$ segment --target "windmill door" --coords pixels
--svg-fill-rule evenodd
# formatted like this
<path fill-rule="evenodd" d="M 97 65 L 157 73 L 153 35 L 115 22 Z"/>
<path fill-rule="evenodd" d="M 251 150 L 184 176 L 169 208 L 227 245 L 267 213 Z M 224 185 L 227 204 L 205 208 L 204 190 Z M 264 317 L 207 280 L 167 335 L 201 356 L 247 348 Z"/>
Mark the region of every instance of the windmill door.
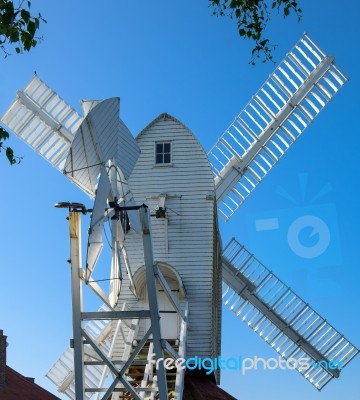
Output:
<path fill-rule="evenodd" d="M 178 315 L 164 291 L 161 287 L 157 286 L 158 290 L 158 299 L 160 315 L 160 321 L 162 338 L 167 339 L 179 339 L 179 319 Z M 179 302 L 179 291 L 177 282 L 168 282 L 171 289 L 173 295 L 177 302 Z M 145 327 L 147 330 L 150 326 L 150 321 L 146 320 Z"/>

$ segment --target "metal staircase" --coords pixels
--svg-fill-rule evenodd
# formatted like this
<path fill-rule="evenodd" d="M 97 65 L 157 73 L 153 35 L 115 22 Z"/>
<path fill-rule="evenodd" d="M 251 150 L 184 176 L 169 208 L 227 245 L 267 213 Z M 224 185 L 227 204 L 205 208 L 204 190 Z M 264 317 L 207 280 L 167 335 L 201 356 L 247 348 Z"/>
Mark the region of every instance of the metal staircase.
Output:
<path fill-rule="evenodd" d="M 151 354 L 153 353 L 153 344 L 152 340 L 148 340 L 145 344 L 135 360 L 134 361 L 128 371 L 129 381 L 136 391 L 140 391 L 139 397 L 142 399 L 153 400 L 159 399 L 156 375 L 156 367 L 151 358 Z M 176 390 L 176 380 L 177 372 L 175 368 L 166 372 L 168 393 L 175 396 Z M 131 393 L 125 391 L 114 398 L 121 400 L 133 400 Z M 168 341 L 175 351 L 179 351 L 179 341 L 172 341 Z M 165 356 L 169 357 L 170 353 Z M 144 389 L 142 392 L 140 388 Z"/>
<path fill-rule="evenodd" d="M 277 352 L 284 359 L 316 388 L 320 390 L 331 380 L 340 376 L 341 371 L 357 354 L 359 350 L 347 340 L 303 300 L 296 294 L 233 238 L 224 250 L 222 262 L 223 266 L 223 302 L 234 314 L 244 322 Z"/>
<path fill-rule="evenodd" d="M 304 35 L 270 76 L 209 152 L 208 157 L 213 169 L 219 213 L 227 221 L 279 160 L 338 91 L 347 81 L 345 75 L 335 66 L 333 57 L 327 55 L 310 39 L 308 35 Z"/>
<path fill-rule="evenodd" d="M 91 320 L 84 328 L 87 333 L 97 344 L 100 349 L 112 359 L 112 363 L 118 367 L 124 366 L 138 344 L 137 335 L 139 324 L 139 319 L 135 319 L 130 322 L 123 320 L 116 321 L 116 326 L 109 320 Z M 154 350 L 152 339 L 148 339 L 127 370 L 128 383 L 139 393 L 139 399 L 152 400 L 159 399 L 158 392 L 156 367 L 153 356 Z M 89 347 L 85 346 L 84 374 L 85 392 L 85 399 L 100 399 L 102 394 L 106 389 L 100 390 L 110 373 L 109 369 Z M 65 351 L 51 368 L 46 375 L 56 386 L 58 391 L 65 394 L 71 399 L 75 399 L 74 353 L 72 348 L 65 349 Z M 173 358 L 176 352 L 178 357 L 185 359 L 188 309 L 186 305 L 184 312 L 185 318 L 181 323 L 180 336 L 179 340 L 167 340 L 173 350 L 167 351 L 165 346 L 165 357 Z M 169 397 L 178 400 L 182 399 L 184 376 L 185 370 L 175 368 L 166 372 Z M 114 391 L 112 400 L 133 400 L 134 396 L 122 387 L 117 387 Z M 116 361 L 113 357 L 115 344 L 123 349 L 121 359 Z M 108 307 L 104 305 L 98 311 L 109 311 Z M 122 310 L 124 311 L 127 305 L 123 305 Z"/>

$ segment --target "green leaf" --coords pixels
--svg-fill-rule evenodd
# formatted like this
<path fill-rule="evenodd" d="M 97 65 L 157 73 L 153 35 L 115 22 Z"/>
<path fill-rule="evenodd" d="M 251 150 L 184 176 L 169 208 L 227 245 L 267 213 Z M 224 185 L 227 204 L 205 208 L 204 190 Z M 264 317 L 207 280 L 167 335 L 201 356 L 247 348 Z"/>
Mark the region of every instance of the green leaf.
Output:
<path fill-rule="evenodd" d="M 29 21 L 27 24 L 27 28 L 29 33 L 31 36 L 32 38 L 35 34 L 36 30 L 36 25 L 34 21 Z"/>
<path fill-rule="evenodd" d="M 11 43 L 16 42 L 18 42 L 19 38 L 19 32 L 17 30 L 13 30 L 10 35 L 10 38 L 9 39 Z"/>
<path fill-rule="evenodd" d="M 26 22 L 24 23 L 29 23 L 30 18 L 30 14 L 29 11 L 23 9 L 22 11 L 21 9 L 21 18 Z"/>
<path fill-rule="evenodd" d="M 15 16 L 14 13 L 14 6 L 12 1 L 7 1 L 5 4 L 4 9 L 5 7 L 5 12 L 14 16 Z"/>
<path fill-rule="evenodd" d="M 9 133 L 2 128 L 0 126 L 0 139 L 7 140 L 9 137 Z"/>
<path fill-rule="evenodd" d="M 16 163 L 16 159 L 14 158 L 14 154 L 13 150 L 9 147 L 7 147 L 6 150 L 6 156 L 8 159 L 11 165 L 12 165 Z"/>
<path fill-rule="evenodd" d="M 11 27 L 12 22 L 15 16 L 13 10 L 12 12 L 7 10 L 5 10 L 1 16 L 2 24 L 5 26 Z"/>

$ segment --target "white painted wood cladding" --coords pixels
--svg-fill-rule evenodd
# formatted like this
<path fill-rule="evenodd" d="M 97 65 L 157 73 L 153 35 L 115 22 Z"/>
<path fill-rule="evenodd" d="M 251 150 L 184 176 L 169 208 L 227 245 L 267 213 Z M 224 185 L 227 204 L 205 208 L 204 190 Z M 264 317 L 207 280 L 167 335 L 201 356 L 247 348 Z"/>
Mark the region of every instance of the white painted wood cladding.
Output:
<path fill-rule="evenodd" d="M 128 181 L 136 204 L 147 203 L 153 215 L 161 195 L 165 195 L 165 203 L 167 219 L 151 217 L 152 240 L 155 261 L 166 263 L 175 269 L 179 275 L 185 288 L 186 298 L 189 302 L 189 321 L 187 347 L 187 356 L 212 357 L 217 356 L 219 351 L 221 321 L 218 315 L 220 306 L 219 299 L 219 279 L 221 279 L 216 258 L 213 254 L 217 239 L 217 230 L 214 218 L 215 202 L 206 198 L 209 194 L 214 195 L 214 182 L 211 168 L 206 155 L 200 144 L 190 131 L 181 123 L 167 114 L 162 114 L 143 130 L 136 139 L 140 149 L 140 155 Z M 126 240 L 126 246 L 133 272 L 144 265 L 141 239 L 136 233 L 130 231 Z M 171 142 L 171 164 L 155 165 L 155 146 L 156 142 Z M 128 306 L 133 309 L 144 307 L 144 303 L 136 301 L 129 289 L 129 283 L 124 279 L 119 307 L 126 301 Z"/>

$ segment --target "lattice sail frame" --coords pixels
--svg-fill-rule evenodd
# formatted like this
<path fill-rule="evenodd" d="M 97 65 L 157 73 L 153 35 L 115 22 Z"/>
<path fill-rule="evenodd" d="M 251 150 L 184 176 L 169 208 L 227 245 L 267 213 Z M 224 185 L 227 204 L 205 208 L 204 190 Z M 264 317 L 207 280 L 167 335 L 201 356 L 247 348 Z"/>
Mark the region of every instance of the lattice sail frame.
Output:
<path fill-rule="evenodd" d="M 35 75 L 23 91 L 18 91 L 17 96 L 15 100 L 1 119 L 1 122 L 15 133 L 15 135 L 27 143 L 31 148 L 42 156 L 56 168 L 62 172 L 74 136 L 83 119 L 80 115 L 57 94 Z"/>
<path fill-rule="evenodd" d="M 360 351 L 334 328 L 286 285 L 242 246 L 236 239 L 232 239 L 223 251 L 223 302 L 231 312 L 243 321 L 316 388 L 320 390 L 335 377 L 339 377 L 341 371 Z"/>
<path fill-rule="evenodd" d="M 310 38 L 306 33 L 303 36 L 274 71 L 209 152 L 208 157 L 213 169 L 219 213 L 224 219 L 228 220 L 296 140 L 345 83 L 349 79 L 334 65 L 334 58 L 325 54 Z"/>

